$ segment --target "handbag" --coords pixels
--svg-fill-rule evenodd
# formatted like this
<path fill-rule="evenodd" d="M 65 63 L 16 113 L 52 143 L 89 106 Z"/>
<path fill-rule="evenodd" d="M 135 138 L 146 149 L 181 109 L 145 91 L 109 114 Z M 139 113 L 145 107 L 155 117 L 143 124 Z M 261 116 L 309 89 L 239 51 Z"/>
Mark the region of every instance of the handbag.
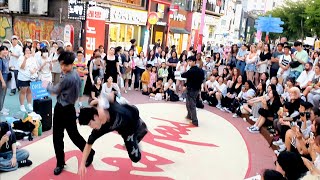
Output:
<path fill-rule="evenodd" d="M 302 64 L 298 61 L 291 61 L 290 64 L 289 64 L 291 68 L 296 68 Z"/>
<path fill-rule="evenodd" d="M 12 72 L 10 70 L 7 77 L 8 82 L 9 81 L 12 79 Z"/>

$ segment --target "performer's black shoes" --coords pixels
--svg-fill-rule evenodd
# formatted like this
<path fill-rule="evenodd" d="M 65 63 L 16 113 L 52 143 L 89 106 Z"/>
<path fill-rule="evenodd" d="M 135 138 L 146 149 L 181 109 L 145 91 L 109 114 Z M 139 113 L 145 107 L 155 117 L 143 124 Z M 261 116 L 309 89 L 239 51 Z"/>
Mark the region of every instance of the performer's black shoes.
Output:
<path fill-rule="evenodd" d="M 58 175 L 61 174 L 62 170 L 63 172 L 64 166 L 57 166 L 54 170 L 54 175 Z"/>
<path fill-rule="evenodd" d="M 96 152 L 92 150 L 89 156 L 88 157 L 87 162 L 86 160 L 85 166 L 87 167 L 91 165 L 93 161 L 95 153 Z"/>

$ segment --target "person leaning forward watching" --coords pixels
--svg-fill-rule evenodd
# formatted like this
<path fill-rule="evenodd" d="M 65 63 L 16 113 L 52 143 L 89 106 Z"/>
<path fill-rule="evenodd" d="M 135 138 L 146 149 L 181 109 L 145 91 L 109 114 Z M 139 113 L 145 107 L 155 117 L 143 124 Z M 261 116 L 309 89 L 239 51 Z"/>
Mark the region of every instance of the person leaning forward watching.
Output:
<path fill-rule="evenodd" d="M 0 172 L 8 172 L 18 170 L 16 169 L 23 167 L 30 166 L 32 165 L 32 161 L 28 160 L 29 156 L 29 152 L 23 149 L 18 149 L 17 151 L 16 144 L 16 137 L 14 133 L 10 127 L 6 122 L 1 122 L 0 125 Z"/>
<path fill-rule="evenodd" d="M 196 100 L 200 90 L 201 89 L 201 85 L 204 79 L 204 74 L 203 70 L 196 66 L 196 58 L 195 56 L 191 56 L 189 57 L 188 58 L 188 63 L 191 68 L 186 72 L 181 75 L 182 78 L 186 78 L 187 80 L 187 91 L 186 106 L 188 113 L 186 118 L 192 120 L 192 124 L 196 126 L 198 126 L 198 121 L 196 111 Z"/>

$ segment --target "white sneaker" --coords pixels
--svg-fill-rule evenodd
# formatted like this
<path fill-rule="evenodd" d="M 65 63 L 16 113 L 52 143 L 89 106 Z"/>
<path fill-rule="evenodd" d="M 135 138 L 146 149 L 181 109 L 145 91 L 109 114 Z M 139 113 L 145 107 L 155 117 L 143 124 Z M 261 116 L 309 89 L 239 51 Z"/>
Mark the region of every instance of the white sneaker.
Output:
<path fill-rule="evenodd" d="M 183 102 L 184 99 L 182 98 L 178 98 L 180 99 L 178 100 Z"/>
<path fill-rule="evenodd" d="M 280 153 L 279 150 L 274 150 L 274 153 L 277 155 L 275 156 L 279 156 Z"/>
<path fill-rule="evenodd" d="M 127 90 L 124 91 L 127 95 L 128 91 Z"/>
<path fill-rule="evenodd" d="M 286 149 L 286 147 L 283 143 L 281 146 L 280 144 L 278 151 L 279 149 L 279 152 L 285 151 Z"/>
<path fill-rule="evenodd" d="M 24 105 L 21 105 L 20 107 L 20 111 L 25 112 L 27 112 Z"/>
<path fill-rule="evenodd" d="M 9 112 L 10 110 L 3 107 L 2 111 L 5 112 Z"/>
<path fill-rule="evenodd" d="M 208 104 L 208 101 L 206 100 L 202 103 Z"/>
<path fill-rule="evenodd" d="M 260 131 L 258 127 L 253 127 L 255 128 L 249 129 L 250 134 L 251 133 L 260 133 Z"/>
<path fill-rule="evenodd" d="M 253 119 L 254 119 L 254 116 L 251 116 L 248 118 Z"/>
<path fill-rule="evenodd" d="M 128 90 L 131 90 L 131 87 L 129 87 Z"/>
<path fill-rule="evenodd" d="M 219 103 L 216 107 L 216 108 L 221 109 L 222 108 L 220 104 Z"/>
<path fill-rule="evenodd" d="M 278 146 L 283 145 L 285 143 L 281 140 L 283 139 L 279 139 L 278 141 L 273 141 L 273 143 L 272 141 L 273 145 Z"/>
<path fill-rule="evenodd" d="M 183 102 L 186 103 L 186 99 L 184 99 Z"/>
<path fill-rule="evenodd" d="M 251 119 L 252 121 L 256 122 L 258 119 L 259 118 L 255 118 Z"/>
<path fill-rule="evenodd" d="M 247 127 L 247 130 L 253 129 L 255 126 L 253 125 L 249 127 Z"/>
<path fill-rule="evenodd" d="M 0 110 L 0 114 L 4 116 L 8 116 L 10 114 L 7 112 L 2 110 L 1 112 Z"/>
<path fill-rule="evenodd" d="M 237 114 L 232 114 L 234 115 L 231 117 L 236 118 L 239 116 Z"/>
<path fill-rule="evenodd" d="M 225 107 L 224 110 L 229 113 L 232 113 L 229 109 Z"/>
<path fill-rule="evenodd" d="M 32 104 L 28 104 L 28 109 L 32 112 L 33 112 L 33 108 Z"/>

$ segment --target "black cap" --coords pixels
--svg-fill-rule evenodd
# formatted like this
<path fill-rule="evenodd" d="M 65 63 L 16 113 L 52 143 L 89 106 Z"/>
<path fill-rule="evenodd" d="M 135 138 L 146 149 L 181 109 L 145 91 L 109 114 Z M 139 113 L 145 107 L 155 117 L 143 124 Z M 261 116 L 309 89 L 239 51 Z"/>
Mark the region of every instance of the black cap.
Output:
<path fill-rule="evenodd" d="M 196 57 L 194 56 L 190 56 L 186 59 L 189 61 L 196 61 Z"/>
<path fill-rule="evenodd" d="M 90 121 L 94 119 L 94 115 L 98 115 L 98 112 L 96 108 L 92 107 L 84 107 L 86 108 L 81 108 L 80 111 L 78 118 L 79 124 L 82 125 L 88 125 Z"/>

